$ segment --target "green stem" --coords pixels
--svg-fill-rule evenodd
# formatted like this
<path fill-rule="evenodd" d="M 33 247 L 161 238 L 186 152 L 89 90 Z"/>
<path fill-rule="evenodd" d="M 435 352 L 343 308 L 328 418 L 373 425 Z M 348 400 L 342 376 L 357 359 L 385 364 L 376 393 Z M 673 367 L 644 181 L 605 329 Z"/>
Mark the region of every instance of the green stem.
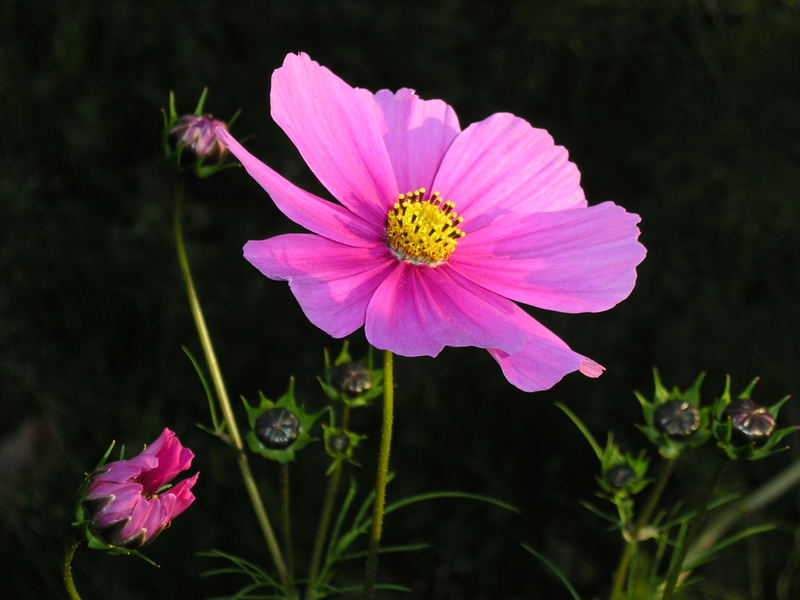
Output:
<path fill-rule="evenodd" d="M 761 509 L 787 492 L 800 483 L 800 460 L 797 460 L 787 468 L 750 495 L 735 504 L 711 523 L 703 533 L 687 554 L 687 562 L 691 563 L 703 553 L 711 548 L 717 541 L 734 523 L 752 513 Z"/>
<path fill-rule="evenodd" d="M 282 515 L 281 530 L 283 541 L 283 546 L 287 556 L 288 568 L 291 575 L 293 569 L 292 550 L 290 528 L 290 476 L 288 464 L 280 464 L 281 482 L 281 511 Z"/>
<path fill-rule="evenodd" d="M 638 545 L 638 536 L 640 531 L 649 521 L 665 488 L 673 468 L 674 461 L 666 458 L 662 463 L 656 484 L 650 493 L 641 512 L 634 523 L 632 528 L 629 532 L 629 536 L 614 577 L 611 600 L 621 600 L 624 586 L 629 566 Z"/>
<path fill-rule="evenodd" d="M 373 521 L 373 525 L 370 538 L 365 571 L 365 578 L 361 596 L 362 600 L 373 600 L 375 583 L 377 574 L 378 552 L 382 533 L 385 501 L 385 495 L 388 476 L 389 460 L 392 432 L 394 391 L 393 374 L 393 355 L 387 349 L 384 353 L 384 395 L 383 420 L 376 477 Z"/>
<path fill-rule="evenodd" d="M 188 298 L 190 309 L 203 350 L 223 417 L 232 443 L 237 455 L 237 461 L 247 492 L 266 542 L 270 554 L 281 579 L 293 598 L 294 594 L 290 577 L 272 528 L 259 491 L 252 473 L 237 424 L 234 417 L 231 404 L 224 384 L 220 368 L 195 288 L 184 244 L 181 220 L 181 208 L 183 192 L 183 183 L 179 182 L 176 187 L 174 199 L 174 232 L 178 259 Z"/>
<path fill-rule="evenodd" d="M 314 545 L 309 569 L 308 580 L 305 597 L 306 600 L 316 600 L 316 579 L 318 574 L 325 542 L 332 515 L 343 465 L 340 461 L 334 468 L 329 479 Z M 340 428 L 344 431 L 348 430 L 350 406 L 345 405 L 342 414 Z"/>
<path fill-rule="evenodd" d="M 308 579 L 308 585 L 306 589 L 305 600 L 315 600 L 316 596 L 316 579 L 318 574 L 324 546 L 332 514 L 342 469 L 342 464 L 338 463 L 334 469 L 329 478 L 318 529 L 314 544 L 309 570 Z"/>
<path fill-rule="evenodd" d="M 63 576 L 64 586 L 70 599 L 71 600 L 82 600 L 75 586 L 72 574 L 71 564 L 76 550 L 83 541 L 79 539 L 73 542 L 67 550 L 64 558 L 63 569 Z"/>
<path fill-rule="evenodd" d="M 689 547 L 692 545 L 706 512 L 714 491 L 721 477 L 723 471 L 728 462 L 726 458 L 721 456 L 717 458 L 717 463 L 709 483 L 706 487 L 700 501 L 697 514 L 691 523 L 686 537 L 678 550 L 678 555 L 671 568 L 667 576 L 664 594 L 661 600 L 669 600 L 672 596 L 676 588 Z"/>

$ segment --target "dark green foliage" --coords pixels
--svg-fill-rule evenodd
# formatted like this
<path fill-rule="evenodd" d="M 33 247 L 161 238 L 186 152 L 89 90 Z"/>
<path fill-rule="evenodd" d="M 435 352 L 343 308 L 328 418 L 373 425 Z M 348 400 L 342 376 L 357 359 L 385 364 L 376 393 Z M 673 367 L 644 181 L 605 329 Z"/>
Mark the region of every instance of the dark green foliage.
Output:
<path fill-rule="evenodd" d="M 256 155 L 304 188 L 324 194 L 268 113 L 269 75 L 288 51 L 304 50 L 352 84 L 368 88 L 414 86 L 423 98 L 442 97 L 456 108 L 463 126 L 497 111 L 511 111 L 550 131 L 579 166 L 590 203 L 611 199 L 642 216 L 642 240 L 649 250 L 632 297 L 610 312 L 595 316 L 534 312 L 577 350 L 609 368 L 599 381 L 573 375 L 549 392 L 528 396 L 509 386 L 485 351 L 449 348 L 438 359 L 399 360 L 393 469 L 398 473 L 388 500 L 442 488 L 488 494 L 522 507 L 523 515 L 487 510 L 473 503 L 425 503 L 387 518 L 386 545 L 426 540 L 432 549 L 382 559 L 380 579 L 410 586 L 418 598 L 520 599 L 565 597 L 559 580 L 518 547 L 523 541 L 558 565 L 583 597 L 603 596 L 620 546 L 578 502 L 590 494 L 596 472 L 591 450 L 552 402 L 568 402 L 593 431 L 611 430 L 641 442 L 631 389 L 649 389 L 651 366 L 657 364 L 668 381 L 687 381 L 702 369 L 714 380 L 762 375 L 764 399 L 798 392 L 800 177 L 800 11 L 795 0 L 704 2 L 689 0 L 637 3 L 614 0 L 479 2 L 262 1 L 141 3 L 128 0 L 51 2 L 7 0 L 0 4 L 0 93 L 3 121 L 0 155 L 0 439 L 7 444 L 18 431 L 32 432 L 33 460 L 18 455 L 0 465 L 0 544 L 8 598 L 57 598 L 62 593 L 57 568 L 69 538 L 73 492 L 112 438 L 136 448 L 169 425 L 197 455 L 197 501 L 147 552 L 162 568 L 80 549 L 74 563 L 75 580 L 87 599 L 197 598 L 230 595 L 236 587 L 224 577 L 199 578 L 206 565 L 192 553 L 217 548 L 260 564 L 266 556 L 228 446 L 193 425 L 208 420 L 204 390 L 180 345 L 201 357 L 179 278 L 171 234 L 171 172 L 161 156 L 161 109 L 174 89 L 181 111 L 190 112 L 204 85 L 210 88 L 206 109 L 220 119 L 243 109 L 233 131 Z M 265 280 L 240 257 L 243 242 L 298 229 L 279 214 L 261 189 L 240 170 L 230 169 L 185 190 L 185 235 L 196 282 L 231 395 L 280 397 L 290 374 L 297 378 L 297 399 L 314 411 L 322 407 L 320 347 L 339 347 L 306 321 L 286 286 Z M 800 584 L 783 559 L 796 561 L 797 494 L 769 508 L 776 530 L 753 539 L 751 552 L 724 552 L 694 589 L 697 598 L 773 598 L 778 580 L 787 599 L 800 595 Z M 318 458 L 292 464 L 296 556 L 307 556 L 318 514 L 321 479 L 329 460 L 318 443 Z M 795 449 L 756 464 L 740 461 L 726 491 L 750 490 L 799 455 Z M 360 490 L 372 482 L 376 434 L 359 444 Z M 688 490 L 709 473 L 707 463 L 682 464 L 675 479 Z M 277 508 L 277 470 L 258 464 L 268 504 Z M 353 414 L 353 430 L 378 432 L 378 410 L 362 409 Z M 799 422 L 798 408 L 790 401 L 781 412 L 782 425 Z M 796 433 L 783 441 L 798 446 Z"/>

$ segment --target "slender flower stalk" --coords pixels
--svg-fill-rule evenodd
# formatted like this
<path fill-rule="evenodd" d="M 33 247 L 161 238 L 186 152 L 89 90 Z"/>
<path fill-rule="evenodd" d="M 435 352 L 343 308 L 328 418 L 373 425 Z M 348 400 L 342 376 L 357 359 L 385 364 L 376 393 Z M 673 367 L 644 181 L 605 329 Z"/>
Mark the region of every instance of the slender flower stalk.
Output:
<path fill-rule="evenodd" d="M 663 600 L 668 600 L 672 597 L 679 580 L 685 560 L 688 551 L 698 533 L 700 524 L 705 516 L 707 509 L 717 485 L 728 462 L 725 458 L 719 456 L 713 473 L 701 497 L 698 512 L 690 526 L 688 533 L 678 551 L 679 553 L 670 570 L 667 577 L 663 596 Z"/>
<path fill-rule="evenodd" d="M 714 546 L 719 539 L 734 523 L 761 509 L 787 492 L 800 484 L 800 461 L 795 461 L 786 469 L 748 496 L 732 505 L 733 506 L 716 518 L 697 539 L 688 552 L 686 562 L 692 563 L 704 553 Z"/>
<path fill-rule="evenodd" d="M 75 586 L 72 574 L 71 564 L 76 550 L 83 541 L 77 538 L 69 547 L 65 555 L 63 566 L 63 577 L 64 585 L 70 600 L 82 600 Z"/>
<path fill-rule="evenodd" d="M 289 573 L 293 573 L 293 554 L 291 540 L 290 498 L 290 475 L 288 462 L 280 465 L 281 483 L 281 530 L 283 541 L 283 547 L 286 553 Z"/>
<path fill-rule="evenodd" d="M 365 579 L 361 596 L 362 600 L 372 600 L 374 596 L 374 588 L 377 574 L 378 552 L 382 534 L 386 487 L 388 478 L 389 460 L 392 434 L 394 393 L 393 372 L 393 354 L 387 349 L 384 353 L 384 399 L 382 428 L 378 459 L 373 517 L 373 525 L 370 537 L 365 573 Z"/>
<path fill-rule="evenodd" d="M 341 460 L 335 466 L 329 477 L 328 484 L 312 553 L 308 574 L 308 583 L 305 596 L 305 600 L 316 600 L 316 579 L 318 574 L 324 546 L 334 506 L 343 467 Z M 342 411 L 340 429 L 346 431 L 349 425 L 350 406 L 345 405 Z"/>
<path fill-rule="evenodd" d="M 237 454 L 237 461 L 247 492 L 266 542 L 270 554 L 281 579 L 292 597 L 294 597 L 290 577 L 260 494 L 248 462 L 241 435 L 237 426 L 218 362 L 193 281 L 184 243 L 181 218 L 183 183 L 178 182 L 174 194 L 174 230 L 177 253 L 181 272 L 183 277 L 192 316 L 195 324 L 230 440 Z"/>
<path fill-rule="evenodd" d="M 615 574 L 610 600 L 621 600 L 629 566 L 638 546 L 638 538 L 640 530 L 648 523 L 667 484 L 674 465 L 674 460 L 666 459 L 662 463 L 658 478 L 654 487 L 648 497 L 642 510 L 629 533 L 629 537 Z"/>
<path fill-rule="evenodd" d="M 318 573 L 323 551 L 337 493 L 342 469 L 342 464 L 340 461 L 335 467 L 329 478 L 319 524 L 312 553 L 308 576 L 308 585 L 306 589 L 305 600 L 315 600 L 316 596 L 316 580 Z"/>

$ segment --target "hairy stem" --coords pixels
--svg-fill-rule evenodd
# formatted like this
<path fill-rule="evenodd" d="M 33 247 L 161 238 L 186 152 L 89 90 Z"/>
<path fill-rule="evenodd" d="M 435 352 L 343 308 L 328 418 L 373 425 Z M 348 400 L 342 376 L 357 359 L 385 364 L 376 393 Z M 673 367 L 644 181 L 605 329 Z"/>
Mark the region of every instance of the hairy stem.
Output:
<path fill-rule="evenodd" d="M 632 528 L 629 532 L 629 536 L 614 577 L 611 600 L 621 600 L 623 590 L 631 560 L 637 548 L 639 532 L 649 521 L 665 488 L 673 468 L 674 461 L 666 458 L 662 463 L 655 486 L 651 491 L 642 510 L 634 523 Z"/>
<path fill-rule="evenodd" d="M 176 187 L 174 197 L 174 232 L 178 259 L 188 298 L 190 308 L 219 404 L 231 442 L 237 454 L 237 461 L 247 492 L 266 542 L 270 554 L 281 579 L 293 598 L 291 580 L 285 563 L 271 525 L 261 496 L 252 473 L 224 383 L 219 365 L 193 281 L 184 243 L 181 219 L 181 210 L 183 191 L 183 183 L 179 182 Z"/>
<path fill-rule="evenodd" d="M 82 600 L 75 586 L 72 574 L 72 569 L 71 564 L 76 550 L 83 541 L 79 539 L 72 543 L 65 554 L 63 566 L 63 578 L 65 590 L 66 590 L 70 600 Z"/>
<path fill-rule="evenodd" d="M 392 433 L 394 389 L 393 376 L 393 355 L 387 349 L 384 353 L 384 394 L 383 419 L 377 469 L 372 531 L 370 537 L 365 572 L 365 578 L 361 596 L 362 600 L 373 600 L 375 583 L 377 574 L 378 554 L 382 532 L 385 502 L 385 495 L 388 476 L 390 450 Z"/>

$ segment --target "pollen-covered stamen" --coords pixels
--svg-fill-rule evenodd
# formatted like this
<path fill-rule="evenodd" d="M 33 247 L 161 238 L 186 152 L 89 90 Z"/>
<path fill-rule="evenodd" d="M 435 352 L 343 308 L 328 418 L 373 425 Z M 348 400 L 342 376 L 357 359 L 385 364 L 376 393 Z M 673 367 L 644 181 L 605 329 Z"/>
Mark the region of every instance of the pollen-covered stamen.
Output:
<path fill-rule="evenodd" d="M 398 200 L 388 212 L 386 232 L 389 247 L 398 259 L 415 264 L 421 264 L 434 267 L 444 262 L 455 249 L 459 239 L 466 235 L 457 226 L 464 220 L 454 212 L 455 205 L 452 201 L 444 201 L 437 190 L 428 196 L 424 187 L 417 190 L 399 195 Z"/>

